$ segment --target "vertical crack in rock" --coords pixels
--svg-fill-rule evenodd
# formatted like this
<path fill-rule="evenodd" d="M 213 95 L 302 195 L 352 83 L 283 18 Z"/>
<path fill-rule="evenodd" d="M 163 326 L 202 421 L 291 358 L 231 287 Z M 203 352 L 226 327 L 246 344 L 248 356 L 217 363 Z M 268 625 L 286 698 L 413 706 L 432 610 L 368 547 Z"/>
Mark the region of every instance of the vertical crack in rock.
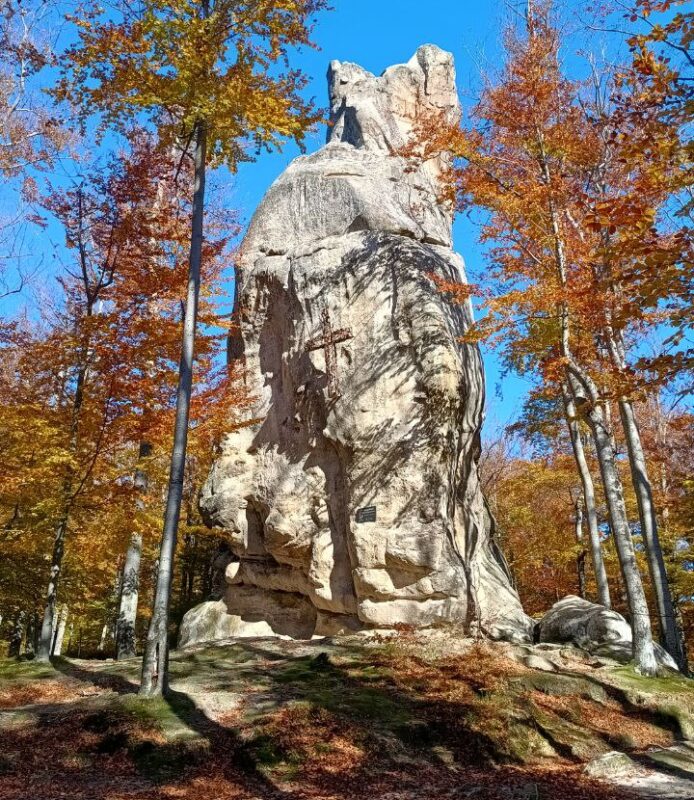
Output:
<path fill-rule="evenodd" d="M 230 356 L 242 357 L 254 403 L 247 416 L 253 424 L 230 433 L 202 491 L 201 508 L 209 522 L 226 529 L 236 560 L 227 567 L 225 596 L 189 611 L 182 625 L 181 644 L 229 636 L 286 635 L 300 638 L 403 624 L 421 627 L 453 624 L 497 637 L 526 639 L 531 629 L 493 540 L 493 523 L 480 487 L 477 465 L 484 400 L 484 379 L 479 349 L 460 340 L 472 319 L 471 305 L 451 306 L 432 278 L 465 281 L 464 261 L 452 249 L 450 209 L 438 201 L 437 183 L 446 155 L 411 170 L 397 153 L 407 142 L 420 115 L 435 111 L 455 123 L 460 115 L 452 56 L 427 44 L 411 60 L 376 77 L 356 65 L 333 62 L 328 72 L 331 114 L 328 143 L 316 153 L 297 158 L 273 184 L 255 214 L 241 248 L 238 301 L 240 332 L 229 345 Z"/>

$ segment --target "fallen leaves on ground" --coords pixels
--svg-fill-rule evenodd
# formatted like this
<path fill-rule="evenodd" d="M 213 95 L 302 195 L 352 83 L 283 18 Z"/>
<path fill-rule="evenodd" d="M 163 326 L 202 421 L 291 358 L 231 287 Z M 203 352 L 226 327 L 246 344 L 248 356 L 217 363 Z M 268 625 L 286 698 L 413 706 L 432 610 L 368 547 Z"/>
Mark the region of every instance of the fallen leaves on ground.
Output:
<path fill-rule="evenodd" d="M 514 737 L 539 738 L 529 707 L 560 723 L 581 724 L 594 740 L 607 744 L 618 729 L 635 749 L 669 742 L 671 734 L 643 713 L 625 708 L 612 697 L 600 702 L 585 697 L 555 696 L 512 683 L 532 672 L 487 646 L 473 646 L 467 654 L 429 661 L 395 645 L 327 654 L 258 660 L 253 667 L 243 661 L 243 702 L 212 719 L 193 707 L 170 704 L 180 728 L 177 737 L 129 703 L 128 684 L 110 679 L 107 665 L 93 679 L 83 667 L 82 681 L 63 675 L 3 688 L 1 698 L 11 710 L 0 727 L 0 800 L 202 800 L 251 800 L 262 798 L 289 800 L 520 800 L 628 800 L 626 791 L 586 778 L 580 759 L 556 752 L 527 750 L 521 759 Z M 20 705 L 31 704 L 24 719 Z M 181 737 L 180 725 L 191 734 Z"/>

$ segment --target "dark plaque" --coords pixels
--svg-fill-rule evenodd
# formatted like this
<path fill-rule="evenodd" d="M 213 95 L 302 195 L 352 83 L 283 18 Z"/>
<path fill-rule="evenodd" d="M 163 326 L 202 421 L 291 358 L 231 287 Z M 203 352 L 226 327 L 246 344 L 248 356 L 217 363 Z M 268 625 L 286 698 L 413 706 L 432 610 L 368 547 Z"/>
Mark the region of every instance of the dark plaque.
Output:
<path fill-rule="evenodd" d="M 359 523 L 376 522 L 377 517 L 376 510 L 376 506 L 371 506 L 358 509 L 356 513 L 356 522 Z"/>

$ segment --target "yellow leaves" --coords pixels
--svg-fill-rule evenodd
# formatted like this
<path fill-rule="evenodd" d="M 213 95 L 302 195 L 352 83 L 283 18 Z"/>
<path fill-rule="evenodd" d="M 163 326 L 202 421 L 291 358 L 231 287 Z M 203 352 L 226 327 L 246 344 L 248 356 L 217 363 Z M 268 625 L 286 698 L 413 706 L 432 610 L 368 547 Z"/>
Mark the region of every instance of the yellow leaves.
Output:
<path fill-rule="evenodd" d="M 80 43 L 68 51 L 63 62 L 63 78 L 56 94 L 65 99 L 73 97 L 86 112 L 99 111 L 113 124 L 124 125 L 142 110 L 154 117 L 163 139 L 171 142 L 190 131 L 198 119 L 205 120 L 209 134 L 211 162 L 224 161 L 233 169 L 237 162 L 250 157 L 244 149 L 247 144 L 278 146 L 283 138 L 301 139 L 306 128 L 319 119 L 319 113 L 298 94 L 305 83 L 301 73 L 280 67 L 287 48 L 308 43 L 308 17 L 324 5 L 323 1 L 233 4 L 221 0 L 208 5 L 196 2 L 145 0 L 136 16 L 126 6 L 122 23 L 108 22 L 97 14 L 81 27 Z"/>
<path fill-rule="evenodd" d="M 40 326 L 21 329 L 6 338 L 0 351 L 0 439 L 3 443 L 3 480 L 0 484 L 0 527 L 16 513 L 12 548 L 6 547 L 0 534 L 0 601 L 6 607 L 5 587 L 16 572 L 15 559 L 27 562 L 27 591 L 43 596 L 55 522 L 65 510 L 67 494 L 70 506 L 63 597 L 80 604 L 96 603 L 95 613 L 103 615 L 103 600 L 111 591 L 119 559 L 133 530 L 142 532 L 150 563 L 154 560 L 153 543 L 161 532 L 162 500 L 171 445 L 171 404 L 180 348 L 180 298 L 186 286 L 185 252 L 190 238 L 185 202 L 172 184 L 176 165 L 141 131 L 133 136 L 130 156 L 92 174 L 85 168 L 79 204 L 74 191 L 62 188 L 43 200 L 44 207 L 55 215 L 70 238 L 77 239 L 82 221 L 76 214 L 78 206 L 86 212 L 90 234 L 88 272 L 106 262 L 114 268 L 107 287 L 98 295 L 105 303 L 98 313 L 85 313 L 85 286 L 65 275 L 60 284 L 65 293 L 60 312 Z M 209 437 L 214 436 L 218 379 L 211 368 L 224 343 L 204 329 L 199 335 L 198 392 L 209 400 L 209 407 L 194 410 L 194 421 L 210 421 L 205 432 L 191 434 L 191 458 L 206 459 L 211 452 Z M 216 208 L 205 248 L 204 276 L 210 293 L 221 298 L 220 273 L 229 261 L 226 240 L 218 235 L 220 225 L 233 230 L 233 220 Z M 150 492 L 141 498 L 145 507 L 137 511 L 132 481 L 140 440 L 145 434 L 156 452 L 145 464 L 151 476 Z M 211 320 L 216 304 L 206 295 L 201 302 L 201 320 Z M 12 595 L 30 608 L 35 600 L 27 600 L 22 590 Z M 239 392 L 226 386 L 229 404 L 237 401 Z M 82 396 L 77 411 L 75 402 L 80 373 Z M 116 242 L 117 260 L 104 259 Z"/>
<path fill-rule="evenodd" d="M 575 468 L 570 457 L 563 454 L 560 441 L 554 441 L 546 458 L 536 456 L 532 459 L 512 456 L 508 453 L 500 453 L 495 461 L 487 466 L 483 463 L 483 481 L 488 468 L 490 478 L 486 490 L 502 533 L 504 550 L 509 555 L 525 609 L 530 613 L 543 611 L 559 597 L 568 594 L 575 594 L 577 590 L 576 558 L 582 548 L 576 544 L 574 521 L 574 507 L 571 490 L 577 483 Z"/>

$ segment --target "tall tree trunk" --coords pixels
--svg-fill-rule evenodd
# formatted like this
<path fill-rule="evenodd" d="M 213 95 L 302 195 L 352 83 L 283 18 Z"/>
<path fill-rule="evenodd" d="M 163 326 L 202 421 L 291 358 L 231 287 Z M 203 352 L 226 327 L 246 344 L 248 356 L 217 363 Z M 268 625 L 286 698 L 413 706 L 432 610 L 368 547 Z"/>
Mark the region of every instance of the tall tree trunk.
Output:
<path fill-rule="evenodd" d="M 62 652 L 62 647 L 69 613 L 67 605 L 63 605 L 59 612 L 53 642 L 52 655 L 56 656 L 60 656 Z"/>
<path fill-rule="evenodd" d="M 107 621 L 102 628 L 100 639 L 98 647 L 98 652 L 103 653 L 106 646 L 106 642 L 109 628 L 109 624 Z"/>
<path fill-rule="evenodd" d="M 577 556 L 577 572 L 579 596 L 585 600 L 587 595 L 586 586 L 586 570 L 585 565 L 587 553 L 584 542 L 583 527 L 583 507 L 582 496 L 575 501 L 574 512 L 575 535 L 579 549 Z"/>
<path fill-rule="evenodd" d="M 563 383 L 562 390 L 566 415 L 574 457 L 581 482 L 583 491 L 583 498 L 586 514 L 592 563 L 595 576 L 598 595 L 598 602 L 607 608 L 611 608 L 611 600 L 609 586 L 601 544 L 596 505 L 594 485 L 586 457 L 576 412 L 575 404 L 567 386 Z"/>
<path fill-rule="evenodd" d="M 68 521 L 67 502 L 65 509 L 55 529 L 54 542 L 51 564 L 51 569 L 44 611 L 36 657 L 37 661 L 46 662 L 50 660 L 54 623 L 57 607 L 57 600 L 59 580 L 61 572 L 65 537 Z"/>
<path fill-rule="evenodd" d="M 595 491 L 583 448 L 580 429 L 576 417 L 574 382 L 580 381 L 587 384 L 585 389 L 592 389 L 592 382 L 573 358 L 571 314 L 566 298 L 557 303 L 557 315 L 559 326 L 559 348 L 562 355 L 575 369 L 575 375 L 568 371 L 566 384 L 562 383 L 562 390 L 573 450 L 581 480 L 588 518 L 589 531 L 595 574 L 601 601 L 606 600 L 603 604 L 610 608 L 609 591 L 607 587 L 607 577 L 600 547 L 600 535 L 597 525 L 597 514 L 595 508 Z M 548 209 L 553 241 L 554 256 L 558 286 L 564 292 L 567 288 L 567 264 L 564 238 L 560 217 L 551 190 L 548 196 Z M 545 145 L 544 135 L 540 127 L 536 127 L 537 142 L 539 147 L 539 164 L 542 178 L 549 191 L 553 185 L 553 177 Z M 532 1 L 528 0 L 527 11 L 528 35 L 534 37 Z M 645 657 L 642 665 L 645 672 L 650 669 L 649 659 Z"/>
<path fill-rule="evenodd" d="M 25 655 L 28 657 L 33 657 L 36 653 L 37 647 L 38 621 L 38 615 L 36 612 L 32 612 L 29 617 L 26 628 L 25 635 Z"/>
<path fill-rule="evenodd" d="M 136 653 L 136 644 L 135 631 L 138 603 L 142 545 L 142 535 L 136 530 L 131 537 L 124 563 L 116 634 L 116 659 L 135 657 Z M 144 496 L 148 488 L 148 475 L 142 467 L 142 460 L 151 455 L 151 446 L 148 442 L 142 441 L 139 447 L 139 463 L 134 476 L 135 499 L 136 515 L 140 515 L 144 508 Z"/>
<path fill-rule="evenodd" d="M 640 434 L 632 403 L 624 398 L 619 401 L 620 416 L 626 441 L 633 484 L 637 500 L 642 535 L 646 552 L 657 607 L 663 646 L 673 658 L 683 672 L 687 672 L 687 660 L 683 641 L 677 623 L 664 559 L 659 537 L 653 494 Z"/>
<path fill-rule="evenodd" d="M 37 650 L 37 660 L 43 662 L 50 661 L 53 632 L 53 623 L 56 612 L 59 581 L 61 574 L 65 540 L 73 499 L 73 468 L 68 467 L 62 489 L 62 501 L 59 520 L 55 528 L 50 577 L 46 597 L 46 602 Z M 80 419 L 84 396 L 89 348 L 88 338 L 83 345 L 72 404 L 71 414 L 69 448 L 72 455 L 77 452 Z M 91 316 L 94 303 L 90 301 L 87 305 L 86 316 Z"/>
<path fill-rule="evenodd" d="M 626 443 L 633 486 L 637 502 L 641 531 L 657 608 L 662 644 L 684 673 L 688 668 L 684 642 L 678 626 L 658 532 L 658 526 L 652 488 L 640 434 L 632 402 L 625 395 L 619 399 L 619 412 Z M 612 326 L 612 314 L 608 311 L 603 338 L 613 367 L 623 376 L 627 370 L 626 350 L 621 332 Z M 612 290 L 617 296 L 619 287 L 613 286 Z"/>
<path fill-rule="evenodd" d="M 586 417 L 594 439 L 596 454 L 600 469 L 610 520 L 610 525 L 615 541 L 625 586 L 630 613 L 633 636 L 633 651 L 636 669 L 644 675 L 654 675 L 657 671 L 657 664 L 652 637 L 650 616 L 645 593 L 638 566 L 624 498 L 623 488 L 618 470 L 612 435 L 606 423 L 604 413 L 600 405 L 592 397 L 590 402 L 584 399 L 588 407 Z"/>
<path fill-rule="evenodd" d="M 126 553 L 123 571 L 122 586 L 116 631 L 116 659 L 133 658 L 136 654 L 136 640 L 135 631 L 139 594 L 139 587 L 142 545 L 142 535 L 138 532 L 133 532 Z"/>
<path fill-rule="evenodd" d="M 188 286 L 183 325 L 183 335 L 177 397 L 173 447 L 164 524 L 160 552 L 155 601 L 144 652 L 140 693 L 149 696 L 162 695 L 168 691 L 168 623 L 173 566 L 183 490 L 193 369 L 194 351 L 202 256 L 207 133 L 205 124 L 198 120 L 195 131 L 195 184 L 194 188 Z"/>
<path fill-rule="evenodd" d="M 566 364 L 566 378 L 575 403 L 580 399 L 587 407 L 587 420 L 593 436 L 609 512 L 612 532 L 616 543 L 627 592 L 632 619 L 633 651 L 636 669 L 644 675 L 654 675 L 658 671 L 646 598 L 637 564 L 623 496 L 623 490 L 615 459 L 615 451 L 610 427 L 605 424 L 603 408 L 597 388 L 590 376 L 575 360 L 571 344 L 571 314 L 566 298 L 558 302 L 557 313 L 560 335 L 559 347 Z M 551 194 L 547 203 L 554 244 L 554 253 L 559 287 L 564 291 L 567 287 L 567 269 L 564 242 L 558 213 Z M 553 185 L 542 132 L 538 127 L 537 138 L 540 152 L 539 161 L 544 180 L 548 188 Z"/>
<path fill-rule="evenodd" d="M 10 638 L 8 656 L 11 657 L 18 658 L 21 653 L 21 647 L 24 636 L 24 630 L 25 626 L 26 614 L 23 610 L 16 615 Z"/>

